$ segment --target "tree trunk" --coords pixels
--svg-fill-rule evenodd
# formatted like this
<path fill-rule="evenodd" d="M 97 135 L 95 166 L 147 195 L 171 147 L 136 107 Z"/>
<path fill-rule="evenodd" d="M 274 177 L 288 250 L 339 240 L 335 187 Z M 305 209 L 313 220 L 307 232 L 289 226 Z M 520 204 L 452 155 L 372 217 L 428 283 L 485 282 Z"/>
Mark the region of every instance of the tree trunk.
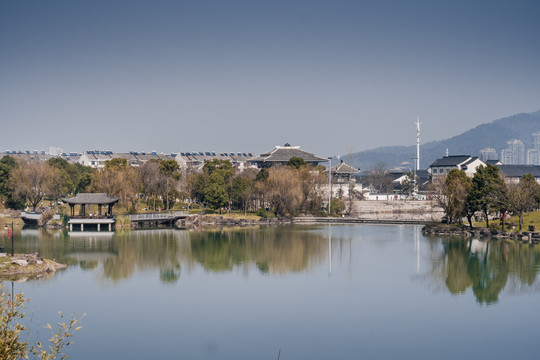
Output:
<path fill-rule="evenodd" d="M 470 229 L 473 229 L 472 219 L 472 215 L 467 215 L 467 219 L 469 223 Z"/>

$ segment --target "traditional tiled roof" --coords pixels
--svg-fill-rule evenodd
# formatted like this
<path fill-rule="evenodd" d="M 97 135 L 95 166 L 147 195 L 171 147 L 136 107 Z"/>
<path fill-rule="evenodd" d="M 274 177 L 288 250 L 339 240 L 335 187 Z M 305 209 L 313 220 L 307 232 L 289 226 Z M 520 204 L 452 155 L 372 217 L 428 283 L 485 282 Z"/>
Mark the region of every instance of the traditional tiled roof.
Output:
<path fill-rule="evenodd" d="M 337 165 L 331 168 L 331 172 L 334 174 L 356 174 L 360 172 L 361 171 L 351 166 L 346 164 L 342 161 Z"/>
<path fill-rule="evenodd" d="M 530 173 L 536 178 L 540 177 L 540 166 L 536 165 L 500 165 L 496 167 L 498 167 L 501 174 L 507 177 L 512 177 L 516 178 L 517 177 L 521 178 L 522 176 Z"/>
<path fill-rule="evenodd" d="M 316 163 L 329 161 L 327 159 L 319 157 L 314 154 L 300 149 L 300 146 L 292 146 L 287 144 L 284 146 L 275 146 L 275 149 L 269 152 L 261 154 L 260 156 L 250 160 L 250 162 L 257 163 L 265 162 L 276 163 L 285 163 L 289 161 L 292 157 L 297 157 L 302 159 L 308 163 Z"/>
<path fill-rule="evenodd" d="M 80 193 L 75 196 L 70 198 L 64 198 L 61 200 L 67 203 L 73 205 L 86 204 L 99 204 L 103 205 L 108 204 L 112 204 L 117 202 L 121 199 L 110 197 L 104 193 Z"/>
<path fill-rule="evenodd" d="M 454 155 L 452 156 L 446 156 L 442 158 L 438 159 L 429 166 L 432 167 L 442 167 L 457 166 L 462 164 L 465 162 L 470 162 L 476 159 L 477 158 L 473 158 L 469 155 Z"/>

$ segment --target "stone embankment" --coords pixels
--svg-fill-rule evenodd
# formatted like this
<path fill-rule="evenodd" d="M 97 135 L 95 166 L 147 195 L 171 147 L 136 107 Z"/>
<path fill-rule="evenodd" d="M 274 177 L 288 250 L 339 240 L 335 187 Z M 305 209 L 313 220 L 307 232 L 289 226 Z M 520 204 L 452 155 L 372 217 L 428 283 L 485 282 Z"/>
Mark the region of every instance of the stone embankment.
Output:
<path fill-rule="evenodd" d="M 385 199 L 377 201 L 369 200 L 355 200 L 353 204 L 350 216 L 356 218 L 378 220 L 410 220 L 427 222 L 428 221 L 440 221 L 445 213 L 431 201 L 408 200 L 406 201 L 401 200 L 395 201 Z"/>
<path fill-rule="evenodd" d="M 43 258 L 36 253 L 32 254 L 16 254 L 12 257 L 4 253 L 0 253 L 0 279 L 9 280 L 18 280 L 30 278 L 39 278 L 45 276 L 49 276 L 53 274 L 58 270 L 66 268 L 67 265 L 57 263 L 57 262 Z"/>
<path fill-rule="evenodd" d="M 244 227 L 262 225 L 272 225 L 289 224 L 293 221 L 291 219 L 265 218 L 256 219 L 244 218 L 232 218 L 224 216 L 216 216 L 201 215 L 184 218 L 186 219 L 180 219 L 176 222 L 175 227 L 180 228 L 195 229 L 200 227 L 211 226 L 223 227 L 224 226 L 239 226 Z"/>
<path fill-rule="evenodd" d="M 423 227 L 422 232 L 426 235 L 456 236 L 463 237 L 485 238 L 500 239 L 508 239 L 517 240 L 529 243 L 540 243 L 540 233 L 538 232 L 521 231 L 517 232 L 510 232 L 486 228 L 475 228 L 471 229 L 467 227 L 458 228 L 454 226 L 439 224 L 431 224 Z"/>

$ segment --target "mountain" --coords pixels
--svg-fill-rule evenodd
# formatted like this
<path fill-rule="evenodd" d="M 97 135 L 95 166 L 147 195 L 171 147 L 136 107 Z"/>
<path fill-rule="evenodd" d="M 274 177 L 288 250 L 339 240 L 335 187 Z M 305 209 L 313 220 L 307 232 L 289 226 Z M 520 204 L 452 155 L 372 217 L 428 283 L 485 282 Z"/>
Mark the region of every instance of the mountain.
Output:
<path fill-rule="evenodd" d="M 499 156 L 501 150 L 507 147 L 506 141 L 513 139 L 518 139 L 524 142 L 525 152 L 532 147 L 532 134 L 540 131 L 540 111 L 532 113 L 522 113 L 500 119 L 478 126 L 459 135 L 444 140 L 434 141 L 420 145 L 420 168 L 425 169 L 435 160 L 445 155 L 447 148 L 450 155 L 465 155 L 480 156 L 480 150 L 487 147 L 494 148 Z M 340 158 L 350 160 L 350 165 L 364 170 L 368 170 L 378 163 L 383 163 L 389 168 L 404 166 L 412 169 L 413 159 L 416 155 L 416 145 L 410 146 L 387 146 L 341 156 Z"/>

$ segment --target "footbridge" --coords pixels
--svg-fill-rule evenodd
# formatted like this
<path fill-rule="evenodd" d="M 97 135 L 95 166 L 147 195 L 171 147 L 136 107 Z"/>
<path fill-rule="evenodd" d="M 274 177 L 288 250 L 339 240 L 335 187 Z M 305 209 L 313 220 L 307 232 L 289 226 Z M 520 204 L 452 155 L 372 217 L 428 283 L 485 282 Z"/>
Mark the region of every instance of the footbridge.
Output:
<path fill-rule="evenodd" d="M 153 226 L 163 224 L 167 224 L 174 225 L 176 221 L 180 219 L 184 219 L 191 216 L 188 211 L 171 211 L 173 212 L 159 213 L 148 213 L 128 215 L 128 217 L 132 223 L 141 226 Z"/>

